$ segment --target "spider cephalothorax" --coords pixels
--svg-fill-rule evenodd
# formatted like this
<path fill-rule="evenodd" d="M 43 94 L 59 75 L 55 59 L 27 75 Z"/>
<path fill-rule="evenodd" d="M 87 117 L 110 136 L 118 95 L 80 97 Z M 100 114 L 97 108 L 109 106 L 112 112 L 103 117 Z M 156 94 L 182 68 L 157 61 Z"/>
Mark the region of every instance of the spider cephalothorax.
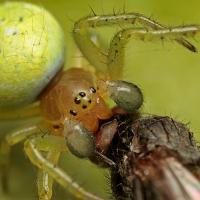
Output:
<path fill-rule="evenodd" d="M 91 146 L 94 147 L 94 143 L 93 137 L 99 128 L 99 121 L 108 119 L 112 116 L 112 112 L 105 101 L 105 95 L 102 91 L 106 90 L 109 96 L 120 106 L 124 107 L 128 112 L 139 108 L 142 103 L 142 94 L 139 88 L 134 85 L 134 84 L 121 81 L 98 81 L 102 84 L 97 85 L 94 80 L 95 80 L 91 73 L 82 69 L 72 68 L 58 74 L 58 75 L 47 88 L 41 97 L 41 110 L 48 125 L 52 126 L 52 132 L 58 135 L 65 136 L 68 144 L 70 145 L 70 150 L 77 155 L 81 157 L 87 157 L 94 152 L 94 148 L 92 150 Z M 86 154 L 81 155 L 79 151 L 83 151 L 80 146 L 81 141 L 85 142 L 82 148 L 86 149 Z M 132 100 L 137 100 L 131 102 L 126 100 L 128 96 Z M 76 132 L 72 130 L 78 126 L 79 128 Z M 81 136 L 85 134 L 85 138 Z M 87 150 L 88 147 L 91 151 Z M 69 137 L 71 138 L 69 143 Z M 74 152 L 79 152 L 78 154 Z"/>
<path fill-rule="evenodd" d="M 41 101 L 41 106 L 42 112 L 47 120 L 54 125 L 57 121 L 60 125 L 64 120 L 76 120 L 83 123 L 88 130 L 93 132 L 97 131 L 98 127 L 98 121 L 101 119 L 107 119 L 111 117 L 111 113 L 110 109 L 106 104 L 101 95 L 97 90 L 92 75 L 88 72 L 81 69 L 76 68 L 72 68 L 63 72 L 59 75 L 59 81 L 55 80 L 54 83 L 49 86 L 46 91 L 42 96 Z M 52 104 L 56 106 L 51 107 Z"/>

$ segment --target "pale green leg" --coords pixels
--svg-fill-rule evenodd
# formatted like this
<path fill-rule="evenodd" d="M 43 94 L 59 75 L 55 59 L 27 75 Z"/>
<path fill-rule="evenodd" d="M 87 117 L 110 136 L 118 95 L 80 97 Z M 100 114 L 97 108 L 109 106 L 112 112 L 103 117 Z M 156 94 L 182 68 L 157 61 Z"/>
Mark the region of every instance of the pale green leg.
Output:
<path fill-rule="evenodd" d="M 38 172 L 37 184 L 38 188 L 38 192 L 39 200 L 50 200 L 52 196 L 52 192 L 53 182 L 54 181 L 52 177 L 50 176 L 49 175 L 46 171 L 39 169 Z M 47 156 L 46 154 L 46 159 L 50 162 L 55 165 L 57 164 L 60 156 L 60 152 L 54 151 L 50 151 L 52 152 L 48 152 Z"/>
<path fill-rule="evenodd" d="M 77 47 L 75 52 L 73 65 L 74 67 L 88 70 L 88 67 L 90 67 L 90 65 L 88 65 L 88 60 L 86 59 L 78 48 Z M 102 52 L 107 50 L 105 42 L 101 36 L 100 38 L 100 34 L 91 31 L 91 32 L 88 33 L 88 37 L 92 40 L 99 49 L 101 49 Z"/>
<path fill-rule="evenodd" d="M 33 137 L 33 135 L 40 135 L 40 138 L 46 138 L 45 137 L 44 133 L 39 129 L 40 125 L 36 125 L 32 126 L 24 127 L 23 129 L 12 132 L 14 133 L 7 134 L 1 146 L 2 151 L 0 152 L 2 155 L 0 155 L 1 157 L 3 156 L 3 158 L 8 158 L 11 146 L 12 146 L 28 138 L 29 137 Z M 53 178 L 48 175 L 45 171 L 41 170 L 38 173 L 38 192 L 39 200 L 50 200 L 52 195 Z M 53 149 L 54 151 L 49 152 L 46 156 L 46 158 L 52 162 L 55 165 L 58 161 L 60 154 L 61 153 L 56 150 L 58 149 L 53 148 L 54 146 L 54 142 L 57 141 L 57 136 L 56 138 L 52 137 L 54 141 L 50 140 L 50 139 L 47 141 L 44 139 L 43 144 L 48 147 L 48 148 L 44 150 L 49 150 Z M 4 165 L 4 169 L 8 169 L 7 168 L 9 164 L 7 159 L 6 160 L 2 159 Z M 66 146 L 63 142 L 63 145 L 61 146 L 63 151 L 66 150 Z M 60 145 L 60 139 L 59 141 L 58 139 L 59 143 Z"/>
<path fill-rule="evenodd" d="M 102 75 L 103 74 L 105 78 L 108 70 L 110 75 L 109 79 L 110 78 L 115 79 L 119 79 L 122 75 L 123 68 L 124 64 L 124 59 L 123 57 L 118 61 L 119 63 L 116 62 L 116 66 L 109 66 L 109 71 L 108 66 L 110 60 L 109 56 L 102 52 L 100 47 L 92 41 L 89 35 L 89 29 L 104 26 L 119 25 L 117 26 L 130 25 L 134 25 L 137 23 L 141 24 L 145 28 L 151 30 L 160 30 L 165 29 L 165 27 L 154 21 L 140 14 L 136 13 L 129 13 L 131 14 L 113 15 L 98 16 L 88 17 L 84 18 L 75 23 L 73 34 L 74 34 L 74 38 L 78 46 L 82 53 L 88 60 L 96 69 L 98 74 Z M 182 36 L 178 35 L 177 38 L 174 38 L 177 42 L 190 50 L 195 52 L 196 48 L 186 40 Z"/>
<path fill-rule="evenodd" d="M 66 141 L 61 138 L 53 136 L 47 136 L 43 137 L 37 137 L 30 139 L 28 139 L 25 143 L 25 151 L 32 163 L 38 167 L 39 168 L 45 171 L 57 182 L 67 190 L 73 194 L 76 198 L 86 200 L 102 200 L 102 199 L 86 191 L 69 177 L 66 173 L 44 157 L 40 151 L 56 151 L 60 152 L 68 150 L 67 149 L 65 142 Z"/>
<path fill-rule="evenodd" d="M 1 182 L 2 188 L 4 192 L 8 192 L 8 175 L 10 164 L 9 166 L 10 160 L 10 156 L 11 146 L 21 141 L 27 137 L 33 134 L 36 128 L 36 126 L 26 126 L 28 127 L 23 127 L 16 131 L 7 134 L 5 138 L 4 137 L 0 143 L 0 172 Z M 12 120 L 27 119 L 33 119 L 34 117 L 33 123 L 36 124 L 41 121 L 41 119 L 35 117 L 39 116 L 40 112 L 39 106 L 38 102 L 21 109 L 17 110 L 12 110 L 4 112 L 0 111 L 0 119 L 7 121 L 8 120 Z"/>
<path fill-rule="evenodd" d="M 168 29 L 156 30 L 136 29 L 133 28 L 125 29 L 117 33 L 113 39 L 110 46 L 108 58 L 108 65 L 109 71 L 113 79 L 119 77 L 122 72 L 123 68 L 124 52 L 125 45 L 131 40 L 129 39 L 138 39 L 144 41 L 157 41 L 166 39 L 170 40 L 174 40 L 183 36 L 186 37 L 193 37 L 196 33 L 200 32 L 200 26 L 190 25 L 192 26 L 180 26 Z"/>
<path fill-rule="evenodd" d="M 9 167 L 10 155 L 11 146 L 15 145 L 15 144 L 20 142 L 30 136 L 38 132 L 38 129 L 36 125 L 34 127 L 33 125 L 31 126 L 25 127 L 21 129 L 8 134 L 6 136 L 0 144 L 0 164 L 1 180 L 2 188 L 4 192 L 7 192 L 8 190 L 8 183 L 7 183 Z"/>
<path fill-rule="evenodd" d="M 0 149 L 0 178 L 2 190 L 4 193 L 8 193 L 8 188 L 9 190 L 8 184 L 8 180 L 10 164 L 10 146 L 5 142 L 1 142 Z"/>
<path fill-rule="evenodd" d="M 0 114 L 0 120 L 15 120 L 31 118 L 40 116 L 41 115 L 40 111 L 39 102 L 36 102 L 23 108 L 18 109 L 14 110 L 14 109 L 7 111 L 1 111 Z"/>

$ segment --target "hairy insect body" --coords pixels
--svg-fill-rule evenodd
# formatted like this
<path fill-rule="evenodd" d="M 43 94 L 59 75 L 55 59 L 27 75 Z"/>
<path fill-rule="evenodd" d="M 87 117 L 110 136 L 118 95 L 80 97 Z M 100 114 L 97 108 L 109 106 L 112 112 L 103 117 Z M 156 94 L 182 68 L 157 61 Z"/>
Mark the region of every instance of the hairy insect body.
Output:
<path fill-rule="evenodd" d="M 47 122 L 53 125 L 55 132 L 59 127 L 61 128 L 63 124 L 64 120 L 74 120 L 82 123 L 86 129 L 94 133 L 97 131 L 99 124 L 99 120 L 107 119 L 111 117 L 111 110 L 106 104 L 103 98 L 96 88 L 92 74 L 82 69 L 74 68 L 70 69 L 60 73 L 48 87 L 41 97 L 41 109 L 44 117 Z"/>

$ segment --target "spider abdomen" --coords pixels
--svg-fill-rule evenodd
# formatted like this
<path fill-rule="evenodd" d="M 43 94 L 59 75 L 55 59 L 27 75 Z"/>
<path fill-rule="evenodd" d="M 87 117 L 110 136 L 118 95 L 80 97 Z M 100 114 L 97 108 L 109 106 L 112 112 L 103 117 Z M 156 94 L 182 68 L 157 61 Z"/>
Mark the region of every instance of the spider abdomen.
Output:
<path fill-rule="evenodd" d="M 65 37 L 62 29 L 54 17 L 45 9 L 34 5 L 23 2 L 7 2 L 0 5 L 0 26 L 1 24 L 0 33 L 1 42 L 0 57 L 0 111 L 12 111 L 15 109 L 19 109 L 34 102 L 38 96 L 55 75 L 62 67 L 65 59 Z"/>

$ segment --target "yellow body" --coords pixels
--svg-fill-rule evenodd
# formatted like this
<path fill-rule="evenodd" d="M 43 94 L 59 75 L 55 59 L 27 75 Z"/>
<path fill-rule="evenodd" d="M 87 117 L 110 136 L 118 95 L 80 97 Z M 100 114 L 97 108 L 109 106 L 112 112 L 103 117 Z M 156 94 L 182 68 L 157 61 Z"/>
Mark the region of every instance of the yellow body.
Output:
<path fill-rule="evenodd" d="M 38 95 L 47 84 L 62 66 L 64 61 L 65 44 L 63 31 L 58 23 L 50 13 L 43 8 L 31 4 L 19 2 L 10 2 L 8 3 L 0 4 L 0 78 L 0 111 L 11 109 L 28 104 L 34 101 Z"/>

